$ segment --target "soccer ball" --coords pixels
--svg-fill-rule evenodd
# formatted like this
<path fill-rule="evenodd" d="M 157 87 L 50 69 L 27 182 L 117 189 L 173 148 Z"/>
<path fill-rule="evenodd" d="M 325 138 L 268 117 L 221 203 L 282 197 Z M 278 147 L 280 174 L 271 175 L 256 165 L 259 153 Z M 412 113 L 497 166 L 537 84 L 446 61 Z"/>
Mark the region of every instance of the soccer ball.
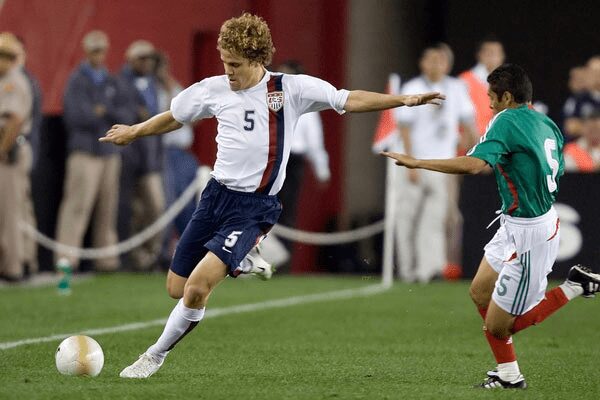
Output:
<path fill-rule="evenodd" d="M 93 377 L 98 375 L 102 370 L 104 362 L 104 355 L 101 347 L 95 340 L 87 336 L 71 336 L 61 342 L 56 351 L 55 358 L 57 368 L 60 373 L 66 375 L 72 375 L 77 376 L 84 375 Z"/>

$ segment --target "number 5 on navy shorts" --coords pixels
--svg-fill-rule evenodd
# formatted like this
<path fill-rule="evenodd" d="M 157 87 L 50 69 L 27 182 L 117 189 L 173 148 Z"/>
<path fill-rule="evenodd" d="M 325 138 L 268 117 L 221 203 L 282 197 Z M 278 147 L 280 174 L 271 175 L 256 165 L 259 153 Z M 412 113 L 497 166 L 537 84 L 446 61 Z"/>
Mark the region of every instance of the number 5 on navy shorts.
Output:
<path fill-rule="evenodd" d="M 188 277 L 203 257 L 210 251 L 214 254 L 228 266 L 229 272 L 232 275 L 243 259 L 262 236 L 268 232 L 277 221 L 282 209 L 280 201 L 274 196 L 252 193 L 239 192 L 228 189 L 212 178 L 202 194 L 201 199 L 178 244 L 172 261 L 171 270 L 181 277 Z"/>

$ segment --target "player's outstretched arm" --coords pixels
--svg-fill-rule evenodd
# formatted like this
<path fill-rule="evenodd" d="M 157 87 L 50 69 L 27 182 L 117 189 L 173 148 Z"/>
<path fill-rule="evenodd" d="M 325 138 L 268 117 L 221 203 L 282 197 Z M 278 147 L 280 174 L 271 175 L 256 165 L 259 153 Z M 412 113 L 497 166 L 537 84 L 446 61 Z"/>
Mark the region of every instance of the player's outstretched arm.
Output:
<path fill-rule="evenodd" d="M 141 123 L 132 126 L 126 125 L 113 125 L 111 129 L 107 132 L 105 136 L 98 140 L 102 142 L 108 142 L 120 145 L 127 145 L 139 137 L 163 134 L 179 128 L 183 125 L 175 120 L 171 112 L 172 111 L 166 111 L 151 118 Z"/>
<path fill-rule="evenodd" d="M 383 152 L 379 154 L 395 160 L 396 165 L 404 166 L 411 169 L 423 169 L 450 174 L 477 174 L 483 170 L 487 165 L 487 163 L 479 158 L 467 156 L 463 156 L 450 159 L 424 160 L 416 159 L 408 155 L 390 152 Z"/>
<path fill-rule="evenodd" d="M 445 98 L 443 94 L 436 92 L 432 92 L 423 94 L 407 95 L 392 95 L 366 91 L 358 90 L 350 91 L 344 110 L 350 112 L 361 112 L 378 111 L 403 106 L 415 106 L 427 104 L 431 104 L 440 105 Z"/>

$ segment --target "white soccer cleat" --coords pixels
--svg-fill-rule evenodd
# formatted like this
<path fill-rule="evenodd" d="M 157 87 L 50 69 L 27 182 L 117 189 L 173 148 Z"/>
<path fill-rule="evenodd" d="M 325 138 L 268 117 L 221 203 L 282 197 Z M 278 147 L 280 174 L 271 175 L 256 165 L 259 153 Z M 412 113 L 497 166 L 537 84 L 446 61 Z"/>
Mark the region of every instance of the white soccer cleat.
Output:
<path fill-rule="evenodd" d="M 118 375 L 122 378 L 127 378 L 142 379 L 147 378 L 154 374 L 163 364 L 164 360 L 159 361 L 154 357 L 147 353 L 143 353 L 133 364 L 127 367 Z"/>
<path fill-rule="evenodd" d="M 242 269 L 248 273 L 252 274 L 256 276 L 262 280 L 269 280 L 272 276 L 275 269 L 272 265 L 262 258 L 258 246 L 255 246 L 245 257 L 242 262 Z"/>

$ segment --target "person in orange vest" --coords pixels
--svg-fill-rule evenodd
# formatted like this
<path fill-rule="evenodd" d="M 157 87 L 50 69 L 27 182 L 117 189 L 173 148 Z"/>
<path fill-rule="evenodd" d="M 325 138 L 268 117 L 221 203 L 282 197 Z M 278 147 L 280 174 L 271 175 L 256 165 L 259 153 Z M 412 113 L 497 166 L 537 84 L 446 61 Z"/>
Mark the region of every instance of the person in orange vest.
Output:
<path fill-rule="evenodd" d="M 596 110 L 584 119 L 582 126 L 582 137 L 575 141 L 565 145 L 564 149 L 565 171 L 570 172 L 580 172 L 591 173 L 600 171 L 600 110 Z"/>
<path fill-rule="evenodd" d="M 485 133 L 487 125 L 493 116 L 488 97 L 488 87 L 487 78 L 490 73 L 504 62 L 505 56 L 503 45 L 497 38 L 490 36 L 481 40 L 478 45 L 476 54 L 477 64 L 472 68 L 460 74 L 459 78 L 465 82 L 467 86 L 471 100 L 475 108 L 475 120 L 477 132 L 481 135 Z"/>

